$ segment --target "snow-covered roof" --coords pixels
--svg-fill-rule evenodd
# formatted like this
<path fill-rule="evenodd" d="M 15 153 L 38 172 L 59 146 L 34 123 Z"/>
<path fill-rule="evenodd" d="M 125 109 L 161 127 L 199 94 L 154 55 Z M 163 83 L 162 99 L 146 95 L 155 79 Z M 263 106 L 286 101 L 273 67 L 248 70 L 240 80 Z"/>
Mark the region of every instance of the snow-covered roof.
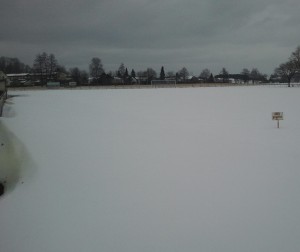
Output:
<path fill-rule="evenodd" d="M 189 80 L 190 80 L 194 78 L 198 78 L 196 76 L 192 75 L 191 75 L 186 78 Z"/>
<path fill-rule="evenodd" d="M 22 77 L 27 76 L 30 74 L 28 73 L 15 73 L 13 74 L 7 74 L 7 77 Z"/>

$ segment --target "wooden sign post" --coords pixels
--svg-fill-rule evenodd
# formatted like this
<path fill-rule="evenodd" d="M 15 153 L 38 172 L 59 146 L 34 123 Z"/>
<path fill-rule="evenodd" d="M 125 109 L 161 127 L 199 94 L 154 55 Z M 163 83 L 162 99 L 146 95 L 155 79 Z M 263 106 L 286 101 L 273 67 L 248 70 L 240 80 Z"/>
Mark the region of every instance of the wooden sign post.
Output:
<path fill-rule="evenodd" d="M 283 112 L 273 112 L 272 115 L 272 120 L 277 120 L 277 128 L 279 128 L 279 121 L 282 120 L 283 120 Z"/>

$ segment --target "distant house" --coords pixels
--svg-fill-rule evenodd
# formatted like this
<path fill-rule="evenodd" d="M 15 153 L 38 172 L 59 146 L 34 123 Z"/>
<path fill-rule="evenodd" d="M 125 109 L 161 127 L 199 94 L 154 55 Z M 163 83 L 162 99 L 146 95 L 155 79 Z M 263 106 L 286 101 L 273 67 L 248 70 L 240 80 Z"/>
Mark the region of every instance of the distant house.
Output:
<path fill-rule="evenodd" d="M 118 85 L 116 84 L 123 84 L 124 82 L 122 78 L 118 77 L 114 76 L 116 77 L 113 77 L 112 82 L 111 80 L 112 84 Z"/>
<path fill-rule="evenodd" d="M 248 83 L 247 76 L 240 74 L 230 74 L 226 75 L 220 74 L 213 77 L 215 78 L 215 82 L 220 83 L 224 83 L 239 84 Z"/>
<path fill-rule="evenodd" d="M 135 77 L 135 78 L 138 84 L 150 84 L 148 83 L 149 81 L 147 76 L 146 76 L 139 76 Z"/>
<path fill-rule="evenodd" d="M 229 83 L 236 84 L 241 84 L 245 82 L 241 79 L 239 78 L 238 78 L 229 78 L 228 81 Z"/>
<path fill-rule="evenodd" d="M 68 74 L 61 72 L 62 73 L 57 73 L 55 80 L 56 81 L 60 82 L 61 85 L 70 86 L 70 82 L 73 87 L 74 85 L 74 83 L 73 84 L 74 80 L 72 80 L 71 76 L 68 75 Z M 77 82 L 75 82 L 76 83 L 75 85 L 77 85 Z M 51 81 L 53 81 L 52 79 Z"/>
<path fill-rule="evenodd" d="M 44 83 L 46 83 L 46 81 L 57 81 L 57 80 L 68 83 L 70 79 L 65 77 L 66 74 L 54 72 L 53 74 L 52 72 L 51 79 L 47 73 L 15 73 L 7 74 L 7 77 L 9 81 L 9 85 L 12 86 L 23 86 L 40 85 Z"/>
<path fill-rule="evenodd" d="M 26 85 L 30 85 L 32 83 L 32 79 L 30 74 L 28 73 L 14 73 L 12 74 L 7 74 L 7 77 L 10 83 L 9 84 L 9 85 L 14 86 Z"/>
<path fill-rule="evenodd" d="M 131 83 L 134 84 L 138 84 L 138 81 L 136 77 L 131 77 Z"/>
<path fill-rule="evenodd" d="M 187 82 L 190 83 L 201 83 L 202 81 L 203 80 L 198 78 L 198 77 L 192 75 L 187 77 Z"/>

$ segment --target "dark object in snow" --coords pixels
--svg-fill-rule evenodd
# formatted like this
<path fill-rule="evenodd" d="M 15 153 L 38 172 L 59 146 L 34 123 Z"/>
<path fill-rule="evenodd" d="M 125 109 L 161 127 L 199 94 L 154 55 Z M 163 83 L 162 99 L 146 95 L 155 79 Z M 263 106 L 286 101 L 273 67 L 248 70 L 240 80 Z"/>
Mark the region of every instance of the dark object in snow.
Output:
<path fill-rule="evenodd" d="M 5 187 L 4 186 L 1 182 L 0 184 L 0 196 L 4 194 Z"/>

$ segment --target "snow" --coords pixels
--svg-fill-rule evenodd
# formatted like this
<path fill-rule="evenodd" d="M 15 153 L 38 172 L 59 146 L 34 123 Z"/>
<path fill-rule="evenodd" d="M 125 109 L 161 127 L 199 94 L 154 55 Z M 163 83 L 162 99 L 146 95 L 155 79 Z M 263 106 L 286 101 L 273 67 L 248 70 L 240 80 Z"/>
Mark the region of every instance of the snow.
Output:
<path fill-rule="evenodd" d="M 300 135 L 300 88 L 250 87 L 227 87 L 223 88 L 88 90 L 12 91 L 4 109 L 4 116 L 0 121 L 0 180 L 6 180 L 7 193 L 0 198 L 0 252 L 26 252 L 125 251 L 162 252 L 191 251 L 232 252 L 299 251 L 300 217 L 300 157 L 299 153 Z M 272 112 L 284 112 L 284 118 L 278 130 L 276 121 L 272 121 Z"/>

